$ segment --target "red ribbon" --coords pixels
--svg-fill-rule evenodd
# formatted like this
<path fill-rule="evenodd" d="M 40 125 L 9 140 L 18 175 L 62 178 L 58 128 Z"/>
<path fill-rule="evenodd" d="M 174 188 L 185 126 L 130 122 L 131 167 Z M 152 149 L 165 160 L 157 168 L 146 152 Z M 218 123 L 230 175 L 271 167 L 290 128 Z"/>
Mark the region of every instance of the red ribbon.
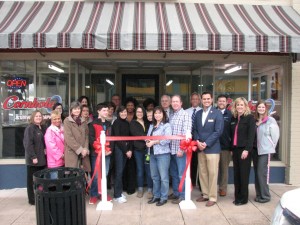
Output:
<path fill-rule="evenodd" d="M 109 144 L 110 145 L 108 141 L 121 141 L 142 140 L 181 140 L 185 139 L 185 135 L 174 135 L 170 136 L 106 136 L 105 151 L 108 152 L 112 150 L 109 148 Z M 95 150 L 96 151 L 94 152 L 98 154 L 96 159 L 94 171 L 91 180 L 90 180 L 86 189 L 87 190 L 89 189 L 96 174 L 98 171 L 98 193 L 101 194 L 101 190 L 102 170 L 102 146 L 100 142 L 100 138 L 98 138 L 94 141 L 93 146 Z"/>
<path fill-rule="evenodd" d="M 96 174 L 98 171 L 98 182 L 97 180 L 98 186 L 98 192 L 100 195 L 102 191 L 101 189 L 102 171 L 102 146 L 100 142 L 100 138 L 98 138 L 94 141 L 93 146 L 95 150 L 96 155 L 97 153 L 97 157 L 96 159 L 94 171 L 90 181 L 89 181 L 88 185 L 86 189 L 87 190 L 89 189 Z M 111 151 L 109 142 L 106 142 L 105 145 L 105 152 L 107 152 Z"/>
<path fill-rule="evenodd" d="M 197 142 L 190 139 L 186 139 L 188 140 L 181 140 L 180 145 L 180 149 L 184 151 L 186 154 L 186 164 L 185 169 L 180 182 L 179 187 L 179 192 L 182 192 L 183 187 L 186 176 L 186 173 L 189 166 L 191 162 L 192 154 L 192 152 L 197 150 Z M 189 177 L 188 179 L 190 179 Z"/>

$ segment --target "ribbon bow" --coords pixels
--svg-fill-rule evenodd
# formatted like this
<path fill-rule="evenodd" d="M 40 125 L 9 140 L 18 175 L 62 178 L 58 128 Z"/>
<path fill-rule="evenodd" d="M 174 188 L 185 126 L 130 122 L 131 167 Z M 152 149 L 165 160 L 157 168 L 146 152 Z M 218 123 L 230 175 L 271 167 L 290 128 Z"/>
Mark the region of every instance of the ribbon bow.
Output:
<path fill-rule="evenodd" d="M 197 142 L 190 139 L 186 139 L 188 140 L 181 140 L 180 143 L 180 149 L 184 151 L 184 153 L 185 151 L 187 156 L 185 169 L 180 182 L 179 187 L 179 192 L 182 192 L 183 187 L 186 176 L 187 169 L 188 169 L 191 162 L 192 154 L 192 152 L 197 150 Z M 189 177 L 188 179 L 190 179 Z"/>
<path fill-rule="evenodd" d="M 87 191 L 90 187 L 95 176 L 98 171 L 98 181 L 97 179 L 98 187 L 98 192 L 100 195 L 102 191 L 101 189 L 102 171 L 102 146 L 100 142 L 100 138 L 98 138 L 94 141 L 93 146 L 95 150 L 96 155 L 97 153 L 97 157 L 96 159 L 94 171 L 91 179 L 88 184 L 87 189 L 86 187 Z M 107 152 L 111 151 L 111 148 L 109 147 L 110 143 L 108 142 L 106 142 L 105 145 L 105 152 Z"/>

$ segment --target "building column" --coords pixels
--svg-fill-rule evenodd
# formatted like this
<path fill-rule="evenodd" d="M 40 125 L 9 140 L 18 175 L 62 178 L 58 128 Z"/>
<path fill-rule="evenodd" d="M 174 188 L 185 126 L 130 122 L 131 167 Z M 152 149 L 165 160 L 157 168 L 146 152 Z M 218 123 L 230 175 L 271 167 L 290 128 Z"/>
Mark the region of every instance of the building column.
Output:
<path fill-rule="evenodd" d="M 300 150 L 299 152 L 300 146 L 300 138 L 299 140 L 300 124 L 299 116 L 300 108 L 300 58 L 297 63 L 292 63 L 291 78 L 291 90 L 290 92 L 291 96 L 290 131 L 289 139 L 290 147 L 290 152 L 287 165 L 286 172 L 286 183 L 296 185 L 300 185 Z M 291 0 L 291 6 L 300 14 L 300 0 Z"/>
<path fill-rule="evenodd" d="M 299 185 L 300 183 L 300 146 L 299 131 L 300 133 L 300 121 L 299 117 L 300 111 L 300 60 L 296 63 L 292 63 L 291 89 L 291 111 L 290 116 L 291 114 L 290 123 L 290 151 L 287 168 L 286 170 L 287 174 L 286 178 L 288 184 Z"/>

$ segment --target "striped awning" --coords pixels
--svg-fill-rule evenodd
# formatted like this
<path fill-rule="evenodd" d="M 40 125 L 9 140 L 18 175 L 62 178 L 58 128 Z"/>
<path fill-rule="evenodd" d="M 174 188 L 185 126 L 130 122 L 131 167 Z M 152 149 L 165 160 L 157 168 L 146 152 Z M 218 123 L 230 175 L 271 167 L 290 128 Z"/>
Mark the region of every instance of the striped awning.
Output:
<path fill-rule="evenodd" d="M 300 15 L 291 7 L 282 6 L 217 4 L 145 2 L 114 2 L 50 1 L 30 2 L 0 1 L 0 49 L 60 48 L 65 49 L 69 48 L 80 49 L 151 51 L 218 51 L 249 52 L 261 52 L 300 53 Z"/>

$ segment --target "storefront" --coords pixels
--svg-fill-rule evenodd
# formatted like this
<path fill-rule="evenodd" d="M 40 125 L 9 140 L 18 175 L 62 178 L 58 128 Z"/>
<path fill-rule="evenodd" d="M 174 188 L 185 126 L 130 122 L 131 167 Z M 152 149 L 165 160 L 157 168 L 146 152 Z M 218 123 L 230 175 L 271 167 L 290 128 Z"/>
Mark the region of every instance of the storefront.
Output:
<path fill-rule="evenodd" d="M 62 103 L 67 113 L 69 103 L 82 95 L 89 96 L 93 107 L 100 102 L 109 100 L 114 93 L 119 93 L 123 99 L 129 96 L 134 96 L 141 102 L 149 96 L 159 102 L 159 98 L 163 93 L 182 95 L 185 108 L 189 107 L 189 97 L 192 92 L 212 91 L 214 95 L 227 94 L 233 99 L 241 96 L 253 101 L 270 98 L 274 100 L 274 115 L 281 129 L 281 135 L 277 153 L 273 157 L 271 164 L 271 182 L 300 183 L 295 177 L 297 166 L 291 159 L 297 146 L 291 134 L 294 128 L 291 122 L 297 117 L 291 113 L 294 106 L 292 100 L 298 89 L 293 84 L 296 74 L 300 70 L 297 62 L 297 55 L 300 51 L 300 15 L 290 6 L 219 5 L 194 3 L 115 2 L 0 2 L 0 66 L 1 88 L 0 161 L 0 188 L 25 186 L 24 155 L 22 140 L 28 117 L 35 108 L 40 108 L 47 119 L 52 104 L 58 101 Z"/>

